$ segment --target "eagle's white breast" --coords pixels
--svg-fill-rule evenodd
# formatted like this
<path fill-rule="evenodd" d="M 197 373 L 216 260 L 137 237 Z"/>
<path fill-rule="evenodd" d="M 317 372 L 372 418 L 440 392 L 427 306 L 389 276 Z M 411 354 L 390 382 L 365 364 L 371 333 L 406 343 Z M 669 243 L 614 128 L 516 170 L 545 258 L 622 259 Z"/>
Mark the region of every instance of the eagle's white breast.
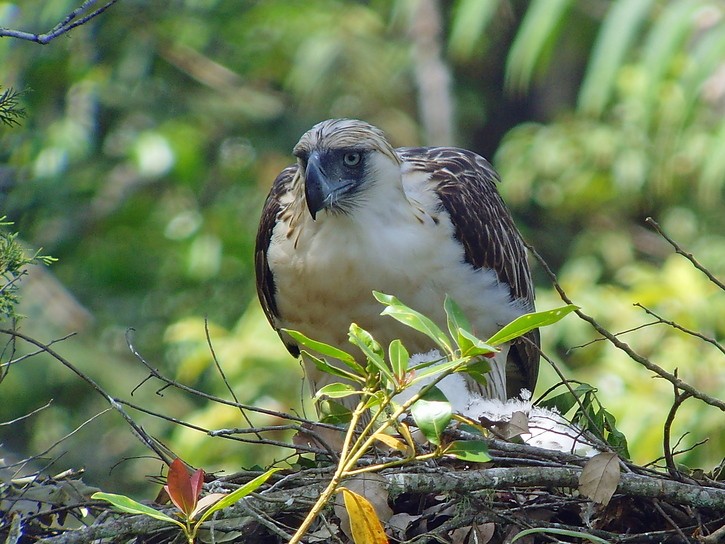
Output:
<path fill-rule="evenodd" d="M 526 311 L 521 303 L 513 302 L 508 285 L 500 284 L 494 271 L 474 268 L 465 261 L 464 248 L 454 237 L 454 229 L 448 214 L 440 209 L 437 196 L 428 183 L 427 175 L 419 171 L 411 172 L 404 163 L 402 170 L 381 167 L 380 175 L 389 177 L 376 182 L 366 193 L 352 214 L 332 214 L 325 212 L 314 221 L 307 215 L 291 236 L 289 223 L 282 219 L 275 224 L 267 261 L 273 274 L 281 318 L 276 327 L 298 330 L 316 339 L 348 350 L 347 330 L 351 321 L 368 330 L 384 346 L 393 339 L 400 338 L 411 353 L 425 352 L 434 347 L 428 338 L 379 313 L 383 308 L 372 296 L 373 289 L 394 295 L 406 304 L 433 319 L 445 330 L 444 298 L 447 293 L 455 300 L 471 320 L 476 334 L 485 339 L 505 324 Z M 492 391 L 505 391 L 505 354 L 496 357 L 490 378 Z M 495 308 L 495 317 L 485 308 Z"/>

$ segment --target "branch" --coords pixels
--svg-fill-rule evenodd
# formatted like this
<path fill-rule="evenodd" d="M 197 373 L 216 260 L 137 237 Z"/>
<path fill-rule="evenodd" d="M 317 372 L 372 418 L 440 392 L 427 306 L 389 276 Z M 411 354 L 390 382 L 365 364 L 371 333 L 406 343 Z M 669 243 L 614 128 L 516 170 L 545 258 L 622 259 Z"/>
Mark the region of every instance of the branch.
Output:
<path fill-rule="evenodd" d="M 452 492 L 464 494 L 485 489 L 500 489 L 550 487 L 577 488 L 582 469 L 575 467 L 550 467 L 545 470 L 537 467 L 512 467 L 462 471 L 441 471 L 434 473 L 416 473 L 394 472 L 384 475 L 392 488 L 402 489 L 407 493 L 439 493 Z M 672 503 L 695 507 L 725 509 L 725 490 L 697 485 L 688 484 L 662 478 L 627 473 L 622 475 L 616 492 L 632 497 L 653 498 L 665 498 Z"/>
<path fill-rule="evenodd" d="M 656 221 L 653 218 L 649 217 L 644 220 L 645 222 L 654 228 L 675 250 L 675 252 L 683 256 L 691 262 L 695 267 L 706 275 L 710 281 L 719 287 L 720 289 L 725 291 L 725 285 L 708 270 L 696 260 L 692 254 L 683 250 L 674 240 L 667 235 Z"/>
<path fill-rule="evenodd" d="M 700 391 L 693 386 L 655 364 L 632 349 L 627 343 L 623 342 L 602 326 L 592 317 L 578 309 L 574 312 L 583 320 L 590 324 L 594 329 L 616 347 L 624 352 L 633 360 L 657 375 L 667 380 L 679 389 L 704 402 L 725 412 L 725 402 Z M 527 248 L 540 264 L 551 280 L 554 287 L 563 301 L 568 304 L 574 304 L 560 285 L 555 275 L 541 256 L 530 244 L 526 243 Z"/>
<path fill-rule="evenodd" d="M 28 32 L 0 27 L 0 37 L 10 37 L 33 42 L 45 45 L 59 36 L 66 33 L 75 28 L 84 24 L 102 13 L 114 4 L 119 0 L 110 0 L 103 6 L 87 14 L 76 20 L 76 18 L 80 16 L 96 3 L 97 0 L 85 0 L 81 5 L 70 13 L 59 23 L 48 32 L 41 34 L 36 34 Z"/>
<path fill-rule="evenodd" d="M 126 413 L 119 401 L 110 395 L 97 383 L 87 375 L 82 372 L 66 359 L 51 348 L 49 344 L 44 344 L 16 330 L 4 329 L 0 329 L 0 333 L 19 338 L 30 344 L 42 349 L 45 352 L 69 369 L 89 385 L 107 401 L 112 408 L 118 412 L 129 425 L 136 436 L 162 460 L 168 463 L 173 459 L 168 452 Z"/>

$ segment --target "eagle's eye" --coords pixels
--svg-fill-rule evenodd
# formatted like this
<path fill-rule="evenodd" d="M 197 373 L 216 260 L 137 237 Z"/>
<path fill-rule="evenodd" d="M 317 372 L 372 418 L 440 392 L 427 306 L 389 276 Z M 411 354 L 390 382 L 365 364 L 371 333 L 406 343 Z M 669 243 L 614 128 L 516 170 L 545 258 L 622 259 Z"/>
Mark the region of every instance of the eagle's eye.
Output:
<path fill-rule="evenodd" d="M 361 153 L 357 152 L 349 152 L 344 154 L 343 158 L 343 162 L 345 166 L 350 167 L 355 167 L 360 163 L 361 159 Z"/>

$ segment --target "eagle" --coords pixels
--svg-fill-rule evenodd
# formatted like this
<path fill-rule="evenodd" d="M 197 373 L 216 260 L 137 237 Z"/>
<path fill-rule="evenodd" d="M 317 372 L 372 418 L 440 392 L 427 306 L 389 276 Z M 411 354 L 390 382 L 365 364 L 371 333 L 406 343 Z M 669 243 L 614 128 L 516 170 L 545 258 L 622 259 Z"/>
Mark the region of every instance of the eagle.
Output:
<path fill-rule="evenodd" d="M 496 188 L 499 178 L 490 163 L 474 152 L 452 147 L 424 147 L 392 148 L 382 131 L 362 120 L 332 119 L 318 123 L 303 135 L 292 151 L 297 163 L 284 169 L 274 181 L 263 208 L 256 241 L 255 264 L 258 296 L 268 319 L 295 358 L 300 355 L 300 347 L 283 329 L 296 330 L 311 338 L 346 350 L 349 325 L 355 322 L 384 346 L 397 337 L 411 353 L 425 353 L 436 347 L 429 338 L 381 314 L 382 306 L 373 298 L 372 290 L 391 294 L 445 328 L 444 300 L 447 295 L 459 305 L 478 337 L 486 339 L 515 318 L 534 310 L 534 290 L 525 244 Z M 485 387 L 469 378 L 468 390 L 489 398 L 504 400 L 518 395 L 522 388 L 534 389 L 539 367 L 539 332 L 535 330 L 505 346 L 493 358 Z M 336 379 L 307 363 L 304 369 L 314 391 Z"/>

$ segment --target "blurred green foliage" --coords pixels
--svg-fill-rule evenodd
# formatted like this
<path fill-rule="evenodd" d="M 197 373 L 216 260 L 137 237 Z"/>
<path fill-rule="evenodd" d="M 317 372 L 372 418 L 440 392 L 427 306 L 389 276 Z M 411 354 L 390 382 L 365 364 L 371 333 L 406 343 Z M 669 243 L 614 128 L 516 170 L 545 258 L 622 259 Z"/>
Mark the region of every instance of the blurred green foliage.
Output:
<path fill-rule="evenodd" d="M 23 294 L 26 331 L 45 341 L 78 329 L 80 335 L 58 349 L 119 396 L 126 396 L 146 375 L 126 347 L 125 330 L 134 327 L 134 345 L 151 363 L 178 380 L 227 397 L 206 342 L 204 316 L 220 363 L 241 401 L 280 410 L 301 409 L 300 370 L 267 325 L 255 301 L 252 254 L 259 209 L 276 172 L 291 162 L 291 148 L 305 130 L 321 119 L 338 116 L 361 117 L 383 128 L 397 145 L 424 145 L 409 27 L 419 0 L 269 0 L 265 1 L 123 0 L 92 22 L 44 46 L 0 38 L 0 86 L 23 90 L 21 127 L 0 127 L 0 215 L 8 215 L 24 238 L 60 261 L 32 278 Z M 722 212 L 725 177 L 725 10 L 717 0 L 617 0 L 611 3 L 565 0 L 459 0 L 441 3 L 443 56 L 451 71 L 458 144 L 492 158 L 502 177 L 501 189 L 525 235 L 546 258 L 575 302 L 613 331 L 628 331 L 655 320 L 633 304 L 639 302 L 666 318 L 715 338 L 725 337 L 725 296 L 642 222 L 650 215 L 718 277 L 725 276 L 725 216 Z M 651 376 L 611 346 L 600 341 L 586 324 L 571 318 L 544 332 L 545 349 L 560 360 L 567 373 L 599 387 L 599 397 L 628 437 L 633 459 L 643 463 L 661 455 L 662 422 L 671 404 L 671 386 Z M 38 357 L 13 366 L 0 388 L 0 422 L 20 416 L 54 398 L 53 405 L 0 439 L 5 447 L 23 455 L 43 450 L 104 406 L 82 383 L 56 364 Z M 661 323 L 623 334 L 624 339 L 643 354 L 714 396 L 725 397 L 723 355 L 716 348 Z M 185 459 L 210 471 L 262 464 L 290 452 L 242 445 L 135 414 Z M 79 433 L 63 464 L 88 465 L 97 481 L 116 460 L 145 451 L 131 442 L 119 418 L 109 414 Z M 709 468 L 725 455 L 722 413 L 691 399 L 681 408 L 672 435 L 688 434 L 681 448 L 708 437 L 708 444 L 680 457 L 685 464 Z M 134 393 L 134 403 L 209 428 L 246 426 L 238 412 L 167 390 L 157 395 L 151 382 Z M 56 24 L 78 3 L 71 0 L 0 1 L 0 26 L 42 32 Z M 115 485 L 128 487 L 145 473 L 136 460 L 113 471 Z M 560 306 L 545 277 L 537 272 L 539 309 Z M 555 382 L 552 371 L 543 369 L 541 390 Z"/>

